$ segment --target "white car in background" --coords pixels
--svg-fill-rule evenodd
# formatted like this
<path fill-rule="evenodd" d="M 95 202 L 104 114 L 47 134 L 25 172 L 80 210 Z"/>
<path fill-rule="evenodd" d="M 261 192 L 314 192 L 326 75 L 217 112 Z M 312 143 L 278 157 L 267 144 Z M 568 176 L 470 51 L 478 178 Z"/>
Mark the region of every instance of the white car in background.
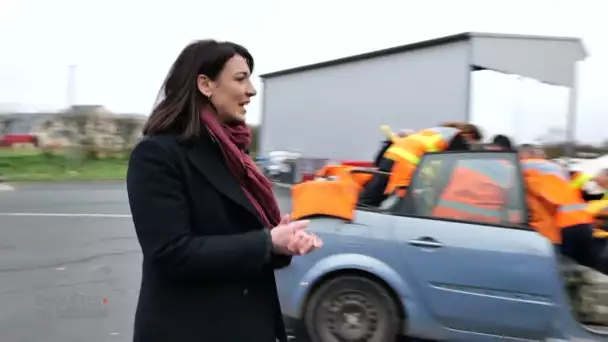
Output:
<path fill-rule="evenodd" d="M 283 175 L 292 172 L 292 167 L 287 163 L 301 157 L 300 153 L 291 152 L 287 151 L 273 151 L 268 153 L 268 155 L 263 166 L 263 170 L 267 177 L 271 179 L 279 179 L 281 175 Z"/>

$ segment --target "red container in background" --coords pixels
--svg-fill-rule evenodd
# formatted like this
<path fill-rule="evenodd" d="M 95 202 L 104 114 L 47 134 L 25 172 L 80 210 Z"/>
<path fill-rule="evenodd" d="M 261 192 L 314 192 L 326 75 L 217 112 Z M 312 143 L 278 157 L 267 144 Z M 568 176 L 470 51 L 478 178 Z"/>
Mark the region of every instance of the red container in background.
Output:
<path fill-rule="evenodd" d="M 36 144 L 36 136 L 33 134 L 29 134 L 25 133 L 19 134 L 11 133 L 0 136 L 0 146 L 9 147 L 15 144 L 20 144 L 29 143 Z"/>

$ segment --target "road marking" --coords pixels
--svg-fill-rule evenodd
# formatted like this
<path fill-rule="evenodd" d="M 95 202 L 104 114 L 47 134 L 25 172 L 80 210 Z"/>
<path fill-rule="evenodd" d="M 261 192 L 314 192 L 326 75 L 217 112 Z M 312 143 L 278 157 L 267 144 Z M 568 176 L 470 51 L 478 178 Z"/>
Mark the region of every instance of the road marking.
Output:
<path fill-rule="evenodd" d="M 273 182 L 272 184 L 280 188 L 291 188 L 294 184 L 283 183 Z"/>
<path fill-rule="evenodd" d="M 13 187 L 7 184 L 4 184 L 0 183 L 0 191 L 13 191 L 14 189 Z"/>
<path fill-rule="evenodd" d="M 74 217 L 97 218 L 131 218 L 131 215 L 125 214 L 96 214 L 74 213 L 1 213 L 0 211 L 0 216 L 25 217 Z"/>

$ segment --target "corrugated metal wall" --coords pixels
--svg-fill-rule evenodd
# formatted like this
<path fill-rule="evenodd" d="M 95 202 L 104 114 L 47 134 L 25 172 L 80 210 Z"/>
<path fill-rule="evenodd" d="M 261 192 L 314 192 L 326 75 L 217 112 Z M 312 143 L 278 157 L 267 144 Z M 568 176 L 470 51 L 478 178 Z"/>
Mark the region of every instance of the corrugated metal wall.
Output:
<path fill-rule="evenodd" d="M 400 128 L 422 129 L 444 121 L 467 120 L 469 75 L 468 66 L 468 42 L 464 41 L 414 51 L 347 63 L 330 67 L 273 77 L 264 80 L 263 90 L 261 153 L 267 153 L 274 150 L 284 150 L 302 152 L 305 156 L 338 159 L 371 159 L 377 151 L 383 138 L 379 125 L 388 124 L 396 130 Z"/>

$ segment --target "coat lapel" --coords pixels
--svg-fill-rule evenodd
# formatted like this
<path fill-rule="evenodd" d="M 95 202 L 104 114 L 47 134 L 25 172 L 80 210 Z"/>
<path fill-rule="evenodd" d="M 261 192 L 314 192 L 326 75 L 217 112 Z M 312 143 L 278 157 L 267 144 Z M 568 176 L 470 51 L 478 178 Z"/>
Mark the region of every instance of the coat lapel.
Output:
<path fill-rule="evenodd" d="M 197 142 L 190 146 L 187 153 L 189 159 L 193 164 L 197 170 L 201 172 L 217 190 L 233 201 L 247 210 L 251 213 L 261 222 L 259 215 L 239 184 L 223 161 L 223 157 L 219 148 L 209 137 L 202 137 Z"/>

